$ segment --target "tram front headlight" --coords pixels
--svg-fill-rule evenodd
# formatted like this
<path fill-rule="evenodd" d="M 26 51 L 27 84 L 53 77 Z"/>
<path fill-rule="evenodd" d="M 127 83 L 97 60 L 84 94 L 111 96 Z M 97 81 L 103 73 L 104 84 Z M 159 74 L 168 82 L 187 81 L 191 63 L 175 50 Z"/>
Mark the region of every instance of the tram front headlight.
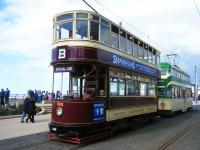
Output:
<path fill-rule="evenodd" d="M 57 117 L 58 116 L 59 116 L 63 114 L 63 109 L 60 107 L 59 106 L 56 110 Z"/>

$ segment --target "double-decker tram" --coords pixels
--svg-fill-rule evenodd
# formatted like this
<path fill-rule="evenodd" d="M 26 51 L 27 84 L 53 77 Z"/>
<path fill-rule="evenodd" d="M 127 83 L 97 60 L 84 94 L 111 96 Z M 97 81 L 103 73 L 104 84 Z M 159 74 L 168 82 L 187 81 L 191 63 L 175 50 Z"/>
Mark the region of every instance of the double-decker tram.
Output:
<path fill-rule="evenodd" d="M 159 61 L 160 57 L 160 52 L 153 47 L 113 22 L 102 16 L 93 12 L 87 11 L 71 11 L 58 14 L 54 18 L 53 33 L 53 41 L 52 60 L 51 64 L 54 69 L 54 77 L 62 73 L 62 87 L 70 85 L 67 91 L 61 91 L 62 96 L 53 100 L 52 105 L 52 117 L 49 126 L 50 130 L 49 137 L 51 139 L 61 140 L 75 143 L 79 143 L 106 136 L 115 130 L 120 128 L 124 128 L 141 120 L 150 119 L 157 111 L 157 96 L 156 92 L 157 86 L 157 82 L 160 77 Z M 53 83 L 57 83 L 57 79 L 53 78 Z"/>
<path fill-rule="evenodd" d="M 192 108 L 192 89 L 190 81 L 190 76 L 178 67 L 174 65 L 172 65 L 168 63 L 160 63 L 161 73 L 161 80 L 159 80 L 158 85 L 159 101 L 158 106 L 158 110 L 159 114 L 164 115 L 173 115 L 177 112 L 184 112 L 189 109 Z"/>

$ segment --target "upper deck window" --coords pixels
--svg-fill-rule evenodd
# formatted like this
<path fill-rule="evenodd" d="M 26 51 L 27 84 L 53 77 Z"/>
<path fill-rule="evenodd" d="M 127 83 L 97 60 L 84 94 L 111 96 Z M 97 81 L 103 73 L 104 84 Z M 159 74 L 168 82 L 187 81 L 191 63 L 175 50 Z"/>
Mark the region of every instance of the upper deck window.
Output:
<path fill-rule="evenodd" d="M 90 27 L 90 37 L 93 41 L 94 40 L 98 41 L 99 39 L 99 23 L 92 21 L 91 20 Z"/>
<path fill-rule="evenodd" d="M 138 45 L 138 40 L 135 38 L 134 38 L 133 51 L 133 55 L 136 57 L 138 57 L 138 46 L 137 43 Z"/>
<path fill-rule="evenodd" d="M 76 18 L 81 19 L 88 19 L 88 14 L 86 13 L 77 13 L 76 16 Z"/>
<path fill-rule="evenodd" d="M 138 46 L 139 50 L 138 48 L 138 58 L 143 59 L 144 54 L 144 50 L 143 47 L 141 47 L 141 42 L 138 43 L 140 46 Z"/>
<path fill-rule="evenodd" d="M 127 53 L 132 55 L 133 53 L 133 41 L 132 43 L 133 37 L 129 34 L 127 32 L 127 40 L 128 38 L 127 43 Z"/>
<path fill-rule="evenodd" d="M 153 63 L 153 56 L 152 49 L 153 48 L 149 47 L 149 56 L 148 54 L 149 58 L 149 62 L 152 63 Z"/>
<path fill-rule="evenodd" d="M 109 44 L 110 31 L 109 28 L 109 22 L 105 21 L 107 20 L 101 19 L 101 27 L 100 25 L 101 30 L 99 31 L 101 31 L 100 36 L 100 41 L 105 44 Z"/>
<path fill-rule="evenodd" d="M 145 49 L 143 49 L 144 53 L 144 60 L 148 61 L 148 51 Z"/>
<path fill-rule="evenodd" d="M 90 20 L 91 18 L 90 25 L 90 39 L 93 40 L 99 41 L 99 17 L 95 15 L 90 15 Z"/>
<path fill-rule="evenodd" d="M 56 34 L 57 40 L 65 38 L 72 38 L 73 24 L 72 22 L 67 22 L 69 23 L 65 23 L 57 25 L 56 30 Z"/>
<path fill-rule="evenodd" d="M 120 30 L 120 46 L 121 50 L 125 51 L 126 49 L 126 32 L 122 30 Z"/>
<path fill-rule="evenodd" d="M 119 48 L 119 34 L 118 36 L 119 32 L 119 28 L 113 25 L 112 26 L 111 28 L 112 32 L 112 46 L 116 48 Z"/>
<path fill-rule="evenodd" d="M 146 44 L 144 44 L 144 50 L 143 48 L 144 52 L 144 60 L 149 61 L 149 56 L 148 45 Z"/>
<path fill-rule="evenodd" d="M 71 13 L 67 14 L 64 14 L 56 17 L 56 21 L 61 21 L 71 19 L 73 18 L 73 14 Z"/>
<path fill-rule="evenodd" d="M 76 21 L 76 39 L 87 39 L 88 37 L 88 19 L 87 21 L 88 17 L 88 14 L 84 13 L 77 13 L 76 16 L 77 20 Z"/>
<path fill-rule="evenodd" d="M 76 23 L 76 39 L 87 39 L 88 38 L 88 34 L 87 36 L 88 32 L 88 21 L 86 20 L 77 20 Z"/>
<path fill-rule="evenodd" d="M 99 21 L 99 17 L 95 15 L 91 15 L 90 17 L 92 20 Z"/>

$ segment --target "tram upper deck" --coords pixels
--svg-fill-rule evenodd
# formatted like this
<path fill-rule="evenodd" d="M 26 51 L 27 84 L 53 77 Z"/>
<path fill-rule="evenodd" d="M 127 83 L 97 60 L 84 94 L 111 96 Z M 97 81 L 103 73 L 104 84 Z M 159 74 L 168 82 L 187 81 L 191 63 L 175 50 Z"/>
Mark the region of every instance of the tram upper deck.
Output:
<path fill-rule="evenodd" d="M 70 11 L 61 13 L 56 15 L 53 20 L 54 24 L 53 29 L 53 48 L 64 47 L 64 46 L 73 47 L 85 47 L 101 49 L 105 51 L 110 52 L 129 59 L 133 59 L 137 62 L 141 62 L 145 64 L 154 68 L 158 68 L 160 61 L 160 52 L 145 42 L 134 35 L 127 31 L 119 25 L 116 24 L 102 16 L 93 12 L 78 10 Z M 54 60 L 51 61 L 54 63 Z"/>

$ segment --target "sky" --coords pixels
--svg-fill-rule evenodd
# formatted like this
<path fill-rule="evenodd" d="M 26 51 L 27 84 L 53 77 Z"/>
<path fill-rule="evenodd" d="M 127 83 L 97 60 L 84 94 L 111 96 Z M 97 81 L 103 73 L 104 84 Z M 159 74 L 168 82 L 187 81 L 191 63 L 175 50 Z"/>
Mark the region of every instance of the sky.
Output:
<path fill-rule="evenodd" d="M 50 66 L 51 59 L 53 16 L 58 13 L 71 10 L 92 10 L 81 0 L 10 0 L 0 0 L 0 88 L 8 88 L 11 90 L 11 94 L 23 94 L 29 89 L 47 90 L 51 92 L 52 86 L 52 66 Z M 198 8 L 200 9 L 200 0 L 128 0 L 85 0 L 89 3 L 102 15 L 118 24 L 121 21 L 124 28 L 158 49 L 161 53 L 161 60 L 166 61 L 166 55 L 174 53 L 178 54 L 178 65 L 191 76 L 191 80 L 194 84 L 195 74 L 194 67 L 197 66 L 198 74 L 198 84 L 200 81 L 200 16 L 195 6 L 194 1 L 196 2 Z"/>

